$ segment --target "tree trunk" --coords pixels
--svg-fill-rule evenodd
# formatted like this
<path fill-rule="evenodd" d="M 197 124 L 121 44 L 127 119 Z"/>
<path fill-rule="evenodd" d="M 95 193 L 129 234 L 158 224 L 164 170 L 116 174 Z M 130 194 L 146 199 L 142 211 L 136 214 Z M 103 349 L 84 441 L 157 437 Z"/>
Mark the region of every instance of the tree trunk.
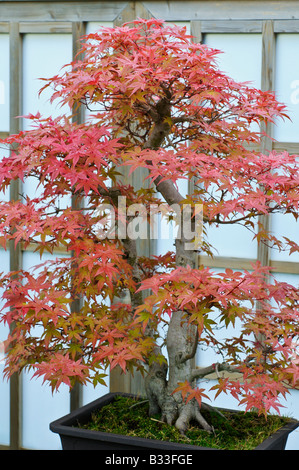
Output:
<path fill-rule="evenodd" d="M 203 419 L 198 402 L 194 398 L 186 404 L 180 392 L 173 393 L 180 384 L 192 377 L 193 371 L 193 360 L 196 353 L 198 340 L 197 327 L 188 323 L 187 312 L 180 311 L 172 312 L 168 329 L 166 342 L 168 357 L 168 366 L 156 362 L 152 364 L 145 382 L 145 386 L 150 405 L 150 415 L 161 413 L 163 421 L 171 425 L 175 425 L 183 435 L 186 431 L 191 420 L 196 420 L 206 431 L 211 432 L 213 428 Z M 179 238 L 175 241 L 176 249 L 176 265 L 181 266 L 189 266 L 193 268 L 197 266 L 197 252 L 186 249 L 187 245 L 191 241 L 184 239 L 183 228 L 184 224 L 182 206 L 184 199 L 172 182 L 158 177 L 155 181 L 156 189 L 163 197 L 169 206 L 175 205 L 180 208 L 178 215 L 181 229 Z M 143 148 L 158 149 L 170 131 L 170 127 L 165 117 L 170 117 L 170 107 L 167 99 L 161 101 L 163 113 L 159 112 L 159 117 L 156 121 L 149 138 Z M 160 352 L 158 346 L 156 352 Z"/>
<path fill-rule="evenodd" d="M 208 432 L 212 431 L 211 427 L 205 420 L 201 414 L 198 402 L 194 398 L 187 403 L 184 401 L 180 392 L 174 392 L 180 384 L 192 377 L 193 368 L 192 361 L 196 351 L 197 341 L 197 330 L 196 326 L 188 324 L 185 311 L 177 311 L 172 313 L 168 329 L 167 338 L 168 368 L 166 364 L 160 365 L 157 363 L 153 364 L 146 379 L 146 390 L 150 405 L 150 416 L 161 412 L 162 420 L 170 425 L 174 425 L 183 435 L 188 427 L 191 420 L 195 420 Z"/>
<path fill-rule="evenodd" d="M 168 368 L 164 363 L 162 366 L 157 363 L 153 364 L 146 380 L 146 390 L 150 405 L 150 415 L 161 412 L 161 419 L 169 425 L 174 425 L 183 435 L 187 429 L 191 420 L 197 421 L 206 431 L 211 432 L 212 428 L 202 416 L 198 402 L 194 398 L 187 403 L 183 399 L 181 392 L 174 392 L 178 387 L 180 383 L 184 383 L 192 377 L 194 369 L 193 362 L 196 353 L 198 341 L 198 335 L 197 326 L 193 325 L 188 322 L 188 312 L 179 310 L 172 313 L 168 328 L 166 343 L 168 359 Z M 185 265 L 190 264 L 194 267 L 194 253 L 184 250 L 184 240 L 181 239 L 176 241 L 177 250 L 176 254 L 177 260 L 177 264 Z M 196 386 L 194 379 L 190 385 Z"/>

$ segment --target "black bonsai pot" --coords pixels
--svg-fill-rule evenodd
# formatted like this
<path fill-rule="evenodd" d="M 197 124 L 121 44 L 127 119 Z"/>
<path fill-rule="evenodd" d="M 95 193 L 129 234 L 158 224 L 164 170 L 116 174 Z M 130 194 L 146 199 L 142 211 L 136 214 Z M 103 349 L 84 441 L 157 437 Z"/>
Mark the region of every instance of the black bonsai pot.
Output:
<path fill-rule="evenodd" d="M 108 393 L 102 397 L 55 421 L 50 424 L 50 430 L 55 433 L 59 434 L 61 441 L 63 450 L 93 450 L 120 451 L 124 450 L 139 451 L 188 451 L 192 452 L 198 450 L 216 450 L 209 448 L 192 445 L 141 438 L 96 431 L 77 427 L 78 422 L 83 425 L 88 422 L 93 412 L 109 404 L 114 400 L 116 396 L 129 396 L 134 397 L 134 395 L 119 393 Z M 299 426 L 299 421 L 292 420 L 255 448 L 254 450 L 284 450 L 289 433 Z"/>

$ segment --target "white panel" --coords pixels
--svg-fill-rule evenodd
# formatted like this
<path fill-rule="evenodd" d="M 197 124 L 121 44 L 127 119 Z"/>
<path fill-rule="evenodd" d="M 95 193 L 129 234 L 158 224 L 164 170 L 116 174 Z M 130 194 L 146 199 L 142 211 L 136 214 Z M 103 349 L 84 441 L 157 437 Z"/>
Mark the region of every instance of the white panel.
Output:
<path fill-rule="evenodd" d="M 298 420 L 299 418 L 299 390 L 290 390 L 290 393 L 286 396 L 286 400 L 280 403 L 286 407 L 282 409 L 281 414 L 291 417 Z M 293 450 L 299 450 L 299 428 L 298 428 L 290 434 L 287 441 L 285 449 L 288 451 Z"/>
<path fill-rule="evenodd" d="M 155 240 L 157 241 L 156 246 L 157 255 L 162 255 L 170 251 L 175 251 L 175 246 L 176 228 L 173 222 L 168 222 L 167 219 L 159 214 L 153 219 L 155 224 L 154 235 Z"/>
<path fill-rule="evenodd" d="M 260 87 L 261 79 L 262 41 L 262 36 L 259 34 L 230 34 L 206 34 L 204 37 L 204 42 L 209 46 L 218 49 L 223 52 L 217 59 L 220 69 L 237 81 L 244 82 L 250 81 L 254 87 Z"/>
<path fill-rule="evenodd" d="M 23 397 L 22 436 L 22 446 L 27 449 L 38 450 L 57 450 L 61 449 L 60 440 L 59 435 L 52 433 L 49 429 L 49 423 L 69 413 L 69 404 L 70 400 L 68 387 L 64 386 L 60 387 L 59 392 L 52 394 L 50 387 L 47 385 L 42 385 L 42 379 L 35 379 L 31 380 L 31 376 L 24 372 L 22 384 Z"/>
<path fill-rule="evenodd" d="M 9 328 L 1 322 L 0 325 L 0 418 L 0 445 L 9 445 L 10 435 L 9 437 L 10 406 L 9 408 L 10 398 L 10 388 L 9 383 L 6 378 L 4 380 L 3 373 L 3 369 L 4 365 L 3 363 L 4 355 L 3 342 L 7 337 L 9 333 Z M 9 252 L 2 249 L 0 251 L 0 272 L 9 272 Z M 3 305 L 1 291 L 0 292 L 0 309 Z"/>
<path fill-rule="evenodd" d="M 247 229 L 239 225 L 220 225 L 218 226 L 206 227 L 207 236 L 206 239 L 212 246 L 214 255 L 223 257 L 238 258 L 255 259 L 257 256 L 257 245 L 255 241 L 253 241 L 253 234 Z"/>
<path fill-rule="evenodd" d="M 237 81 L 243 82 L 248 81 L 255 87 L 259 87 L 261 80 L 261 54 L 262 50 L 261 35 L 257 34 L 206 34 L 204 42 L 211 47 L 221 50 L 223 53 L 219 55 L 217 62 L 221 70 Z M 219 227 L 210 227 L 206 230 L 208 234 L 207 239 L 217 250 L 216 254 L 219 256 L 253 258 L 257 257 L 257 244 L 252 242 L 253 235 L 249 231 L 238 225 L 225 226 L 219 225 Z"/>
<path fill-rule="evenodd" d="M 23 114 L 34 114 L 39 111 L 43 116 L 47 117 L 51 115 L 55 117 L 63 113 L 62 108 L 58 105 L 58 101 L 50 105 L 49 100 L 52 93 L 50 88 L 44 91 L 39 98 L 38 93 L 39 91 L 46 83 L 39 78 L 50 78 L 55 75 L 61 73 L 61 68 L 72 60 L 72 36 L 67 34 L 25 34 L 23 44 Z M 25 129 L 28 128 L 28 124 L 25 120 L 24 125 Z M 68 109 L 64 107 L 64 111 L 67 113 Z"/>
<path fill-rule="evenodd" d="M 34 114 L 39 111 L 43 117 L 47 117 L 51 116 L 56 117 L 64 112 L 68 113 L 68 107 L 61 108 L 56 101 L 51 105 L 49 101 L 51 94 L 51 89 L 45 90 L 39 97 L 38 93 L 41 88 L 46 83 L 39 78 L 49 78 L 61 72 L 61 68 L 72 60 L 72 36 L 64 34 L 27 34 L 24 36 L 23 49 L 23 114 L 26 115 L 30 113 Z M 33 198 L 37 183 L 34 179 L 27 179 L 23 186 L 24 192 Z M 24 119 L 24 128 L 28 129 L 31 123 Z M 65 201 L 61 204 L 65 205 Z"/>
<path fill-rule="evenodd" d="M 272 273 L 275 279 L 280 282 L 285 282 L 294 286 L 295 286 L 299 287 L 299 276 L 298 274 L 282 273 L 275 273 L 275 271 Z"/>
<path fill-rule="evenodd" d="M 88 22 L 86 28 L 86 34 L 90 34 L 96 32 L 102 27 L 113 27 L 113 22 Z"/>
<path fill-rule="evenodd" d="M 86 28 L 86 34 L 90 34 L 98 32 L 101 28 L 102 27 L 113 27 L 113 22 L 88 22 Z M 85 109 L 85 119 L 90 121 L 91 122 L 92 122 L 92 118 L 90 118 L 90 115 L 94 114 L 94 112 L 102 108 L 99 106 L 97 106 L 92 109 Z"/>
<path fill-rule="evenodd" d="M 284 242 L 284 236 L 295 242 L 299 245 L 299 225 L 294 218 L 294 217 L 288 214 L 273 214 L 271 217 L 271 230 L 275 236 Z M 281 252 L 276 249 L 272 249 L 270 256 L 271 260 L 284 261 L 299 262 L 299 252 L 295 252 L 289 255 L 289 251 L 281 251 Z"/>
<path fill-rule="evenodd" d="M 107 386 L 102 385 L 98 385 L 95 387 L 91 384 L 89 384 L 83 387 L 83 395 L 82 399 L 83 405 L 87 404 L 94 400 L 95 400 L 108 393 L 109 393 L 109 371 L 107 371 L 108 376 L 106 378 L 106 382 Z"/>
<path fill-rule="evenodd" d="M 276 64 L 275 85 L 276 95 L 278 100 L 287 106 L 287 112 L 292 121 L 287 120 L 278 122 L 274 129 L 274 136 L 276 140 L 283 142 L 299 142 L 299 34 L 277 34 L 276 51 Z"/>
<path fill-rule="evenodd" d="M 58 435 L 52 433 L 49 429 L 49 423 L 54 420 L 68 413 L 69 411 L 69 388 L 63 385 L 59 389 L 58 393 L 52 394 L 50 386 L 46 383 L 42 385 L 43 378 L 32 379 L 32 373 L 22 373 L 22 422 L 23 426 L 22 431 L 22 445 L 24 448 L 37 450 L 60 449 L 60 441 Z M 40 260 L 38 253 L 25 252 L 23 256 L 23 269 L 27 271 L 31 267 L 49 259 L 55 259 L 57 256 L 46 255 Z"/>
<path fill-rule="evenodd" d="M 55 116 L 62 114 L 63 110 L 49 104 L 50 91 L 44 92 L 38 99 L 38 92 L 43 83 L 36 79 L 40 77 L 50 77 L 60 72 L 60 67 L 71 61 L 72 45 L 70 35 L 42 35 L 27 34 L 24 39 L 24 89 L 23 114 L 39 112 L 46 117 L 50 115 Z M 29 449 L 60 449 L 60 441 L 58 436 L 49 431 L 49 422 L 69 412 L 69 388 L 62 386 L 57 394 L 52 395 L 49 385 L 42 386 L 42 380 L 31 380 L 31 375 L 23 373 L 23 438 L 22 445 Z M 95 391 L 91 385 L 83 388 L 83 397 L 85 401 L 98 397 L 107 392 L 108 388 L 98 387 Z M 23 268 L 27 269 L 40 262 L 38 254 L 26 252 L 23 259 Z M 35 194 L 36 182 L 27 178 L 23 188 L 24 192 L 32 198 Z M 95 31 L 101 26 L 112 26 L 112 23 L 88 23 L 87 32 Z M 70 205 L 70 200 L 65 197 L 61 200 L 60 207 Z M 69 112 L 65 107 L 63 112 Z M 46 62 L 43 57 L 47 57 Z"/>
<path fill-rule="evenodd" d="M 289 394 L 287 394 L 285 400 L 281 399 L 281 403 L 285 408 L 281 408 L 281 414 L 287 416 L 297 419 L 299 419 L 299 390 L 293 390 L 291 389 Z M 277 281 L 281 282 L 285 282 L 295 286 L 299 287 L 299 275 L 294 274 L 280 273 L 273 273 Z M 292 432 L 288 438 L 286 450 L 299 450 L 299 430 L 297 429 L 296 431 Z"/>
<path fill-rule="evenodd" d="M 1 57 L 0 78 L 0 131 L 9 131 L 9 34 L 0 34 L 0 53 Z"/>

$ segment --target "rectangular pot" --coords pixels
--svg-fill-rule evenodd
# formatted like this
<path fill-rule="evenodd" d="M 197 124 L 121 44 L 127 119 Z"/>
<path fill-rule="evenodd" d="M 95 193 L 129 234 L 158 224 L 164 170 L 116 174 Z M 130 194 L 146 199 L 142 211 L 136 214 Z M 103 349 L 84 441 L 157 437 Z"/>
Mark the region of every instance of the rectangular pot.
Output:
<path fill-rule="evenodd" d="M 100 398 L 74 411 L 63 417 L 56 420 L 50 424 L 50 430 L 55 433 L 59 434 L 61 441 L 63 450 L 104 450 L 108 451 L 121 450 L 130 450 L 134 451 L 151 450 L 171 451 L 176 450 L 185 451 L 208 450 L 217 450 L 212 448 L 155 440 L 121 435 L 90 430 L 75 427 L 79 421 L 82 425 L 88 422 L 93 412 L 110 403 L 114 400 L 116 396 L 123 396 L 134 397 L 134 395 L 122 393 L 108 393 Z M 289 433 L 299 426 L 299 421 L 294 420 L 280 429 L 253 450 L 284 450 Z"/>

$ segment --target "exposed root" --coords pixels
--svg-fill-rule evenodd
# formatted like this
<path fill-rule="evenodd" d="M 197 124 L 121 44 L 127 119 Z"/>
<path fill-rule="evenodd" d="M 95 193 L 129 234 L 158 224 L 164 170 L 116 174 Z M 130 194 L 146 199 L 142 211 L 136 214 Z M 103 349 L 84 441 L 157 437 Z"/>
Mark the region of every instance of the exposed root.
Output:
<path fill-rule="evenodd" d="M 200 412 L 199 408 L 195 407 L 195 417 L 197 421 L 202 427 L 204 429 L 209 433 L 214 433 L 214 428 L 208 424 L 206 420 L 205 420 Z"/>
<path fill-rule="evenodd" d="M 191 420 L 195 420 L 203 429 L 209 433 L 213 433 L 213 427 L 209 425 L 202 415 L 198 404 L 196 400 L 192 400 L 186 404 L 182 404 L 180 408 L 179 416 L 175 423 L 175 427 L 180 431 L 180 433 L 184 435 L 189 426 Z"/>
<path fill-rule="evenodd" d="M 206 403 L 202 402 L 201 407 L 202 410 L 205 410 L 211 412 L 211 411 L 216 413 L 224 419 L 227 420 L 227 417 L 221 413 L 218 409 Z"/>
<path fill-rule="evenodd" d="M 171 396 L 166 396 L 162 405 L 162 412 L 161 421 L 171 426 L 175 426 L 184 437 L 185 433 L 188 429 L 191 421 L 196 421 L 203 429 L 209 433 L 215 432 L 214 431 L 213 427 L 208 424 L 208 423 L 202 415 L 198 404 L 196 400 L 192 400 L 187 403 L 182 403 L 178 404 L 175 399 Z M 153 403 L 157 403 L 157 399 L 156 401 Z"/>

